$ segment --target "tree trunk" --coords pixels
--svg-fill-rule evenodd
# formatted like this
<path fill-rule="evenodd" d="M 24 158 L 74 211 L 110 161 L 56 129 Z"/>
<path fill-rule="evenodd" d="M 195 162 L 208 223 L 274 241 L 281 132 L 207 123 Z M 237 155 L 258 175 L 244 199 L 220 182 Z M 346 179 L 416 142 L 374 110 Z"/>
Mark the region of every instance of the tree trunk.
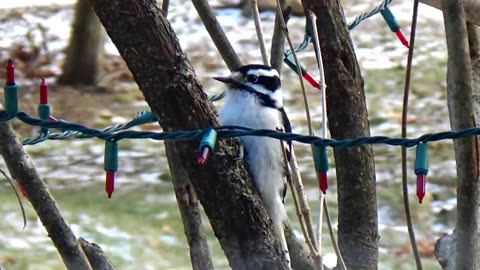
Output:
<path fill-rule="evenodd" d="M 325 74 L 327 89 L 327 110 L 330 132 L 333 139 L 340 139 L 355 138 L 370 135 L 368 118 L 362 79 L 341 6 L 338 0 L 303 0 L 305 11 L 312 10 L 317 17 L 317 25 L 324 63 L 326 67 Z M 338 239 L 341 251 L 348 269 L 377 269 L 378 253 L 378 227 L 373 152 L 371 146 L 360 146 L 343 149 L 334 149 L 338 187 L 338 202 L 339 208 Z"/>
<path fill-rule="evenodd" d="M 90 0 L 94 9 L 115 45 L 126 62 L 152 110 L 158 118 L 163 129 L 167 131 L 205 128 L 218 125 L 218 121 L 213 107 L 205 95 L 185 54 L 182 52 L 176 36 L 154 0 Z M 256 192 L 242 162 L 235 161 L 238 140 L 218 140 L 217 149 L 205 166 L 197 164 L 199 139 L 173 142 L 180 159 L 211 223 L 213 229 L 233 269 L 287 269 L 286 265 L 281 261 L 282 253 L 278 239 L 274 235 L 271 223 Z"/>
<path fill-rule="evenodd" d="M 203 232 L 199 205 L 195 191 L 182 164 L 181 160 L 178 160 L 178 154 L 172 141 L 167 141 L 165 144 L 166 154 L 168 161 L 176 196 L 177 201 L 183 222 L 185 233 L 190 251 L 190 257 L 193 270 L 214 270 L 207 241 L 204 232 Z"/>
<path fill-rule="evenodd" d="M 73 24 L 72 31 L 63 68 L 63 73 L 59 79 L 59 83 L 76 85 L 74 84 L 92 85 L 96 84 L 97 80 L 102 72 L 102 61 L 104 52 L 105 32 L 98 18 L 90 5 L 89 0 L 77 0 L 75 11 L 75 18 Z"/>
<path fill-rule="evenodd" d="M 458 211 L 456 229 L 457 236 L 456 269 L 480 269 L 480 242 L 478 212 L 479 197 L 477 137 L 467 137 L 454 140 L 455 153 L 457 170 L 457 207 Z M 452 130 L 459 130 L 474 127 L 474 119 L 472 97 L 472 78 L 464 11 L 462 1 L 444 0 L 442 2 L 447 41 L 448 57 L 447 90 L 448 105 Z"/>

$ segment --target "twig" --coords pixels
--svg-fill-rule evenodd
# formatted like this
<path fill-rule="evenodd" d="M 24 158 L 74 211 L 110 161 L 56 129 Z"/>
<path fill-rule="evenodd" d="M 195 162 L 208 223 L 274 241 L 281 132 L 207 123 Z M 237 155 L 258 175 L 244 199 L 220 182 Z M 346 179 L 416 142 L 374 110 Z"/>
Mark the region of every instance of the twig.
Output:
<path fill-rule="evenodd" d="M 257 35 L 258 40 L 263 62 L 266 66 L 267 65 L 269 64 L 268 59 L 263 32 L 262 26 L 257 3 L 257 0 L 250 0 L 251 8 Z"/>
<path fill-rule="evenodd" d="M 311 220 L 310 209 L 307 201 L 306 196 L 298 169 L 298 165 L 296 161 L 293 149 L 292 150 L 292 157 L 290 161 L 290 166 L 292 170 L 292 174 L 299 200 L 302 214 L 304 218 L 305 225 L 307 230 L 308 235 L 305 235 L 306 240 L 310 239 L 310 243 L 306 242 L 310 248 L 310 251 L 315 258 L 316 264 L 321 268 L 321 263 L 320 254 L 318 254 L 318 246 L 316 242 L 315 234 Z M 277 17 L 280 19 L 281 26 L 288 43 L 293 54 L 294 59 L 297 66 L 297 73 L 299 76 L 305 107 L 309 132 L 312 136 L 313 132 L 307 97 L 298 59 L 294 49 L 294 47 L 288 33 L 288 30 L 285 21 L 283 17 L 283 12 L 280 7 L 279 0 L 277 0 L 277 13 L 282 14 L 282 15 Z M 293 188 L 291 192 L 294 192 Z"/>
<path fill-rule="evenodd" d="M 316 24 L 316 17 L 312 11 L 308 11 L 309 18 L 310 24 L 312 28 L 313 41 L 315 52 L 317 64 L 318 68 L 320 72 L 320 83 L 322 110 L 322 137 L 325 138 L 327 137 L 326 112 L 326 88 L 324 75 L 323 68 L 323 63 L 320 48 L 317 29 Z M 317 229 L 317 238 L 318 248 L 319 254 L 322 254 L 322 225 L 323 213 L 322 209 L 326 207 L 324 195 L 322 192 L 319 192 L 319 211 Z M 331 224 L 329 224 L 328 228 L 331 228 Z M 333 238 L 331 242 L 336 242 Z M 328 211 L 325 212 L 328 213 Z M 332 233 L 329 234 L 332 235 Z"/>
<path fill-rule="evenodd" d="M 225 34 L 222 28 L 216 18 L 210 6 L 206 0 L 191 0 L 194 6 L 211 38 L 220 54 L 230 70 L 234 70 L 243 65 L 239 58 Z"/>
<path fill-rule="evenodd" d="M 18 191 L 14 183 L 10 177 L 1 169 L 0 170 L 0 174 L 1 172 L 11 186 L 15 194 L 21 210 L 23 221 L 23 228 L 24 230 L 27 224 L 26 216 L 24 207 L 19 195 Z"/>
<path fill-rule="evenodd" d="M 320 191 L 319 198 L 319 204 L 317 228 L 317 236 L 318 252 L 320 255 L 323 254 L 322 237 L 323 214 L 323 213 L 325 197 L 323 193 L 321 192 Z M 323 270 L 323 263 L 320 268 L 320 270 Z"/>
<path fill-rule="evenodd" d="M 310 24 L 312 28 L 313 41 L 316 57 L 317 64 L 319 71 L 320 77 L 320 81 L 322 108 L 322 137 L 327 139 L 327 131 L 326 90 L 327 86 L 325 82 L 325 77 L 321 49 L 318 35 L 318 31 L 316 21 L 316 16 L 310 9 L 309 12 Z M 319 212 L 318 237 L 319 249 L 321 252 L 321 243 L 322 213 L 322 209 L 324 209 L 329 232 L 330 237 L 336 254 L 340 265 L 342 269 L 347 270 L 347 268 L 340 250 L 336 241 L 330 216 L 327 203 L 322 192 L 320 192 L 319 199 L 320 203 L 319 208 Z"/>
<path fill-rule="evenodd" d="M 307 234 L 305 236 L 308 245 L 312 254 L 312 256 L 316 257 L 316 263 L 320 262 L 319 258 L 320 254 L 318 252 L 318 246 L 316 242 L 313 226 L 311 219 L 310 210 L 302 182 L 301 177 L 295 155 L 295 154 L 292 148 L 291 154 L 290 167 L 291 167 L 292 175 L 293 182 L 295 186 L 295 189 L 292 189 L 292 194 L 295 190 L 298 194 L 297 195 L 300 207 L 300 211 L 303 217 L 304 226 L 305 226 Z"/>
<path fill-rule="evenodd" d="M 401 133 L 402 138 L 406 138 L 407 134 L 407 120 L 409 96 L 411 76 L 415 39 L 418 10 L 418 0 L 415 0 L 413 8 L 412 23 L 410 36 L 409 49 L 407 61 L 407 66 L 403 101 Z M 416 264 L 417 270 L 422 270 L 422 265 L 415 239 L 415 234 L 412 223 L 409 202 L 407 175 L 406 148 L 402 146 L 401 150 L 402 168 L 402 181 L 403 199 L 406 218 L 407 225 L 410 241 Z"/>
<path fill-rule="evenodd" d="M 317 27 L 316 22 L 316 15 L 309 9 L 309 16 L 311 23 L 313 40 L 318 70 L 319 68 L 320 80 L 320 84 L 322 107 L 322 137 L 327 139 L 327 119 L 326 114 L 327 116 L 326 106 L 327 108 L 326 101 L 326 90 L 327 86 L 325 82 L 325 78 L 323 66 L 323 61 L 320 46 Z"/>
<path fill-rule="evenodd" d="M 300 204 L 298 194 L 296 190 L 292 176 L 292 166 L 288 162 L 286 152 L 282 141 L 280 141 L 281 146 L 283 150 L 283 155 L 285 163 L 287 181 L 292 192 L 292 197 L 294 204 L 296 212 L 300 225 L 303 234 L 305 238 L 306 242 L 309 247 L 311 251 L 317 249 L 313 245 L 313 241 L 310 239 L 304 218 L 302 213 Z M 296 158 L 293 152 L 294 150 L 292 147 L 290 156 L 291 160 Z M 299 172 L 297 167 L 296 171 Z"/>
<path fill-rule="evenodd" d="M 295 62 L 297 67 L 297 74 L 298 74 L 301 87 L 302 91 L 303 101 L 304 102 L 307 121 L 307 125 L 309 133 L 309 135 L 313 135 L 313 131 L 311 117 L 304 83 L 298 58 L 296 54 L 295 49 L 291 40 L 288 33 L 288 29 L 285 21 L 283 17 L 283 13 L 284 12 L 280 9 L 279 0 L 277 0 L 277 13 L 278 13 L 282 14 L 282 15 L 277 17 L 280 19 L 281 27 L 287 40 Z"/>
<path fill-rule="evenodd" d="M 327 221 L 328 229 L 332 243 L 332 245 L 337 256 L 339 266 L 344 270 L 347 270 L 347 268 L 339 247 L 337 242 L 335 238 L 335 234 L 334 233 L 330 215 L 329 212 L 328 206 L 326 200 L 323 200 L 323 205 L 325 213 L 326 221 Z"/>

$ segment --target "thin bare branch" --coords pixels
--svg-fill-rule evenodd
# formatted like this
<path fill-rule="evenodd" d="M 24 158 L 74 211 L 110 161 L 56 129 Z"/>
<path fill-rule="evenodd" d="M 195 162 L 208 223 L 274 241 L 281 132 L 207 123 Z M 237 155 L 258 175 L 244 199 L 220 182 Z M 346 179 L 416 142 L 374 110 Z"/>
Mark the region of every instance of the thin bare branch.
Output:
<path fill-rule="evenodd" d="M 292 171 L 292 178 L 295 185 L 295 189 L 292 189 L 292 193 L 296 191 L 300 207 L 300 211 L 303 217 L 303 222 L 301 218 L 300 223 L 304 222 L 307 233 L 305 237 L 311 253 L 318 268 L 322 268 L 323 266 L 321 262 L 320 254 L 318 252 L 318 244 L 316 240 L 310 213 L 310 208 L 307 201 L 304 189 L 293 149 L 292 150 L 292 157 L 290 161 L 290 167 Z M 313 131 L 308 102 L 306 95 L 305 87 L 301 73 L 299 61 L 294 49 L 294 47 L 288 33 L 288 29 L 285 22 L 279 1 L 277 0 L 277 12 L 282 16 L 278 16 L 282 30 L 288 42 L 291 51 L 292 51 L 295 62 L 297 65 L 297 72 L 301 86 L 304 102 L 307 119 L 309 134 L 313 134 Z"/>
<path fill-rule="evenodd" d="M 413 8 L 411 32 L 410 34 L 409 49 L 407 60 L 407 66 L 405 78 L 405 82 L 403 99 L 401 127 L 401 135 L 404 139 L 407 135 L 407 123 L 410 86 L 412 67 L 415 44 L 415 38 L 418 13 L 418 0 L 415 0 Z M 423 267 L 416 243 L 415 238 L 415 232 L 414 230 L 410 212 L 409 199 L 407 170 L 407 155 L 406 148 L 402 146 L 401 153 L 402 183 L 403 201 L 405 213 L 405 219 L 406 219 L 409 238 L 416 264 L 417 270 L 421 270 Z"/>
<path fill-rule="evenodd" d="M 265 42 L 263 32 L 261 21 L 258 8 L 257 1 L 258 0 L 250 0 L 251 10 L 252 8 L 252 14 L 254 21 L 255 26 L 258 40 L 262 58 L 263 64 L 268 65 L 269 64 L 268 59 Z"/>
<path fill-rule="evenodd" d="M 0 169 L 0 172 L 5 178 L 9 183 L 13 190 L 15 194 L 21 210 L 23 221 L 23 228 L 24 230 L 27 224 L 26 216 L 24 207 L 17 189 L 14 182 L 4 171 Z"/>
<path fill-rule="evenodd" d="M 234 70 L 242 66 L 242 63 L 232 46 L 225 34 L 221 26 L 217 20 L 213 11 L 210 6 L 206 0 L 191 0 L 212 40 L 220 53 L 223 59 L 227 65 L 230 70 Z"/>

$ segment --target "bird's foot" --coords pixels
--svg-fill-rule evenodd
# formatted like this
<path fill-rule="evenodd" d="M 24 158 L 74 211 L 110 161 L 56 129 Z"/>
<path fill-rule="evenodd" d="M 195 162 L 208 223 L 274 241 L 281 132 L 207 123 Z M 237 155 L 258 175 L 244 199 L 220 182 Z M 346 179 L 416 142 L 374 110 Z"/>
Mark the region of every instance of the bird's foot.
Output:
<path fill-rule="evenodd" d="M 241 143 L 239 146 L 239 148 L 237 152 L 237 156 L 233 159 L 237 161 L 239 160 L 242 160 L 244 157 L 244 145 Z"/>

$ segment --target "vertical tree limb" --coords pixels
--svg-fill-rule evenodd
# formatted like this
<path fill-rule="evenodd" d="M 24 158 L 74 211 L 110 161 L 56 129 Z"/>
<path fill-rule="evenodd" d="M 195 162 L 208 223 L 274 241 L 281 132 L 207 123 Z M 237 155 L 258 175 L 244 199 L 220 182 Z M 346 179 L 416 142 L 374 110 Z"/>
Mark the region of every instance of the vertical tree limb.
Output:
<path fill-rule="evenodd" d="M 456 228 L 457 240 L 456 269 L 480 269 L 480 242 L 478 212 L 479 197 L 477 137 L 468 137 L 454 140 L 455 153 L 457 169 L 457 208 L 458 212 Z M 442 4 L 446 33 L 448 54 L 447 93 L 448 105 L 452 130 L 459 130 L 473 127 L 472 86 L 471 65 L 468 49 L 464 10 L 461 0 L 443 0 Z"/>
<path fill-rule="evenodd" d="M 170 2 L 169 0 L 163 0 L 162 3 L 162 11 L 164 16 L 167 17 L 169 8 Z"/>
<path fill-rule="evenodd" d="M 303 4 L 307 14 L 308 10 L 312 10 L 317 17 L 317 26 L 324 61 L 326 68 L 325 73 L 326 83 L 330 89 L 327 93 L 327 110 L 330 132 L 333 139 L 344 139 L 370 135 L 366 105 L 362 79 L 341 6 L 338 0 L 303 0 Z M 338 239 L 341 251 L 348 269 L 377 269 L 378 253 L 378 228 L 375 181 L 373 153 L 371 146 L 361 146 L 334 150 L 337 177 L 339 214 Z"/>
<path fill-rule="evenodd" d="M 166 141 L 165 144 L 166 153 L 169 165 L 178 206 L 182 217 L 185 233 L 190 250 L 190 255 L 192 266 L 194 270 L 214 270 L 211 258 L 207 241 L 204 233 L 202 227 L 199 205 L 195 191 L 182 164 L 181 160 L 178 159 L 178 154 L 173 143 L 170 141 Z"/>
<path fill-rule="evenodd" d="M 263 33 L 263 29 L 260 17 L 257 0 L 250 0 L 250 6 L 252 11 L 252 15 L 254 22 L 255 27 L 259 46 L 261 54 L 263 65 L 268 65 L 269 63 L 266 48 L 265 41 Z"/>
<path fill-rule="evenodd" d="M 164 130 L 200 129 L 219 125 L 213 108 L 202 89 L 186 56 L 181 50 L 179 43 L 169 23 L 163 16 L 155 0 L 92 0 L 91 3 L 115 45 L 126 62 L 141 90 Z M 287 269 L 282 260 L 282 253 L 278 239 L 274 235 L 271 223 L 246 171 L 243 162 L 235 161 L 238 140 L 218 140 L 216 151 L 205 166 L 197 164 L 199 140 L 174 141 L 178 155 L 194 187 L 219 241 L 233 269 Z"/>
<path fill-rule="evenodd" d="M 191 0 L 204 25 L 212 40 L 216 46 L 222 57 L 224 61 L 227 65 L 230 70 L 234 70 L 238 68 L 242 65 L 241 61 L 231 45 L 222 28 L 216 18 L 207 0 Z"/>
<path fill-rule="evenodd" d="M 91 268 L 72 231 L 60 213 L 56 203 L 38 174 L 32 162 L 20 143 L 17 141 L 16 136 L 9 123 L 5 122 L 0 122 L 0 153 L 3 157 L 12 178 L 20 182 L 29 198 L 32 205 L 65 264 L 68 269 L 90 270 Z"/>
<path fill-rule="evenodd" d="M 282 14 L 276 11 L 275 15 L 274 28 L 272 37 L 271 52 L 270 65 L 275 69 L 281 74 L 281 69 L 283 64 L 284 52 L 285 37 L 282 30 L 281 23 L 281 18 L 278 16 L 282 16 Z M 282 11 L 285 10 L 286 4 L 286 0 L 281 0 L 276 3 L 279 4 Z M 283 19 L 286 21 L 286 18 Z"/>

